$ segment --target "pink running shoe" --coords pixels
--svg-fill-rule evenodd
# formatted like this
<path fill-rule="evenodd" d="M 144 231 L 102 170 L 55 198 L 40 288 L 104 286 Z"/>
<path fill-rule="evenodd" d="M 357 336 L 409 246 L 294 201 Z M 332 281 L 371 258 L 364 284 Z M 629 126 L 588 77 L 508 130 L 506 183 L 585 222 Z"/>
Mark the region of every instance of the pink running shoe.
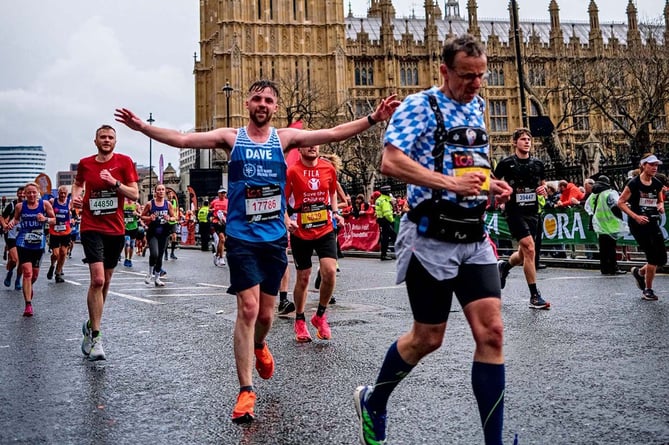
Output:
<path fill-rule="evenodd" d="M 307 328 L 305 320 L 296 320 L 294 324 L 295 339 L 298 343 L 302 343 L 311 342 L 312 338 Z"/>
<path fill-rule="evenodd" d="M 317 338 L 324 340 L 331 340 L 331 331 L 329 325 L 327 321 L 327 315 L 323 313 L 323 316 L 319 316 L 315 314 L 311 319 L 311 323 L 317 330 Z"/>
<path fill-rule="evenodd" d="M 25 317 L 32 317 L 33 315 L 33 309 L 32 304 L 27 304 L 25 307 L 23 315 Z"/>

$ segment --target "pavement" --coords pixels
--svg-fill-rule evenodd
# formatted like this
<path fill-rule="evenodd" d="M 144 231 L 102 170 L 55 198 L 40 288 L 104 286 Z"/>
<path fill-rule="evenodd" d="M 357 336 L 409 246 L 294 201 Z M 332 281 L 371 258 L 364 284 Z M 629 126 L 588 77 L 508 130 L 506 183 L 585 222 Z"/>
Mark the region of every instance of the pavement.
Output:
<path fill-rule="evenodd" d="M 267 381 L 253 375 L 258 395 L 256 423 L 243 426 L 232 424 L 230 416 L 238 389 L 232 349 L 232 333 L 236 312 L 235 297 L 225 293 L 229 280 L 228 269 L 214 267 L 210 253 L 184 249 L 177 251 L 178 260 L 166 262 L 166 288 L 143 284 L 148 258 L 135 258 L 134 268 L 117 267 L 103 318 L 103 337 L 107 361 L 89 363 L 80 353 L 81 325 L 86 318 L 85 294 L 89 283 L 88 270 L 81 262 L 81 245 L 65 266 L 65 284 L 46 280 L 46 266 L 35 285 L 34 318 L 23 318 L 21 293 L 0 285 L 0 444 L 357 444 L 357 423 L 351 395 L 357 385 L 373 383 L 388 346 L 411 325 L 411 314 L 404 286 L 394 284 L 395 262 L 350 255 L 339 260 L 341 270 L 335 294 L 338 303 L 327 309 L 334 339 L 303 344 L 294 343 L 291 318 L 277 318 L 267 340 L 276 361 L 276 375 Z M 505 443 L 511 444 L 516 433 L 520 444 L 669 444 L 669 291 L 669 276 L 661 274 L 656 279 L 657 302 L 642 301 L 630 275 L 601 276 L 596 269 L 551 267 L 538 272 L 538 287 L 553 306 L 549 312 L 528 309 L 528 291 L 520 269 L 513 269 L 503 292 L 506 362 Z M 483 444 L 479 417 L 469 381 L 474 343 L 460 307 L 454 303 L 443 347 L 423 360 L 396 390 L 389 402 L 388 444 Z M 308 316 L 316 309 L 317 293 L 309 291 Z"/>

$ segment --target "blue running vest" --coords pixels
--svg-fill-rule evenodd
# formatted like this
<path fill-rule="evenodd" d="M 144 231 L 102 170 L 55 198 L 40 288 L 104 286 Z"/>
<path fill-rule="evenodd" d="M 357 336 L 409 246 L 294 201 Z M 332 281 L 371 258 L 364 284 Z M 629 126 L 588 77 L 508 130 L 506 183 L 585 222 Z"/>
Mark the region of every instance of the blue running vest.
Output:
<path fill-rule="evenodd" d="M 45 236 L 44 231 L 45 223 L 37 221 L 37 214 L 41 213 L 46 216 L 44 210 L 44 201 L 39 198 L 38 205 L 35 209 L 29 209 L 26 201 L 23 202 L 21 212 L 20 227 L 16 241 L 16 246 L 33 250 L 43 250 L 45 247 Z"/>
<path fill-rule="evenodd" d="M 256 143 L 250 139 L 245 128 L 239 128 L 234 148 L 230 152 L 228 194 L 229 198 L 226 235 L 251 242 L 271 242 L 287 235 L 284 217 L 286 207 L 285 188 L 287 167 L 282 148 L 276 129 L 272 126 L 269 138 L 264 143 Z"/>

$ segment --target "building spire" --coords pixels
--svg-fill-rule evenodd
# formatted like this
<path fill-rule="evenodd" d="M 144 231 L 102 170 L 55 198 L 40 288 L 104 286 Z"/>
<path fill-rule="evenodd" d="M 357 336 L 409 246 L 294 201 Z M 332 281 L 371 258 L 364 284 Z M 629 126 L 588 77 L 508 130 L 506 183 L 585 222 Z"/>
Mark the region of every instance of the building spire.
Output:
<path fill-rule="evenodd" d="M 551 24 L 550 33 L 550 45 L 555 48 L 563 44 L 563 34 L 561 28 L 559 13 L 559 7 L 556 0 L 551 0 L 549 7 L 550 19 Z"/>
<path fill-rule="evenodd" d="M 640 34 L 638 27 L 637 14 L 637 10 L 633 2 L 633 0 L 629 0 L 626 11 L 628 19 L 628 33 L 627 38 L 628 44 L 639 43 L 641 39 Z"/>
<path fill-rule="evenodd" d="M 460 0 L 447 0 L 445 4 L 445 18 L 460 18 L 459 1 Z"/>
<path fill-rule="evenodd" d="M 589 43 L 596 53 L 600 53 L 602 49 L 603 44 L 602 33 L 599 23 L 598 8 L 595 2 L 595 0 L 591 0 L 588 9 L 590 25 L 589 38 Z"/>
<path fill-rule="evenodd" d="M 477 11 L 478 8 L 476 0 L 468 0 L 467 5 L 468 16 L 468 20 L 469 24 L 468 33 L 480 40 L 481 36 L 480 28 L 478 24 Z"/>

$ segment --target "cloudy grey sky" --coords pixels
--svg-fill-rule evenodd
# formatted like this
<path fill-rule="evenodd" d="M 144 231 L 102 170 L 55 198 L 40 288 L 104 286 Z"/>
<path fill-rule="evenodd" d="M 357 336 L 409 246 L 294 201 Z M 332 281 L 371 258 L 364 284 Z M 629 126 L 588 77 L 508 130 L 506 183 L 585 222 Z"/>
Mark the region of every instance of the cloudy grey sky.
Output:
<path fill-rule="evenodd" d="M 102 123 L 113 123 L 113 109 L 122 106 L 128 107 L 146 119 L 152 112 L 156 125 L 185 130 L 192 128 L 194 121 L 193 53 L 199 52 L 199 2 L 194 0 L 119 0 L 100 2 L 85 0 L 1 0 L 0 6 L 0 58 L 0 145 L 42 145 L 47 153 L 47 172 L 55 182 L 55 171 L 68 169 L 69 164 L 95 152 L 93 142 L 95 129 Z M 118 131 L 117 151 L 129 154 L 140 164 L 149 165 L 148 140 L 135 132 L 116 126 Z M 627 0 L 599 0 L 600 21 L 625 21 Z M 551 0 L 518 0 L 521 19 L 548 19 L 547 7 Z M 587 20 L 587 0 L 558 0 L 562 20 Z M 508 2 L 503 0 L 479 0 L 479 18 L 506 18 Z M 658 20 L 665 3 L 661 0 L 637 0 L 640 19 Z M 413 8 L 417 16 L 423 16 L 423 0 L 393 0 L 398 16 L 408 16 Z M 157 167 L 160 154 L 178 169 L 178 150 L 153 142 L 153 165 Z M 354 15 L 365 16 L 368 1 L 343 0 L 346 14 L 352 3 Z M 466 0 L 460 0 L 461 13 L 466 14 Z"/>

